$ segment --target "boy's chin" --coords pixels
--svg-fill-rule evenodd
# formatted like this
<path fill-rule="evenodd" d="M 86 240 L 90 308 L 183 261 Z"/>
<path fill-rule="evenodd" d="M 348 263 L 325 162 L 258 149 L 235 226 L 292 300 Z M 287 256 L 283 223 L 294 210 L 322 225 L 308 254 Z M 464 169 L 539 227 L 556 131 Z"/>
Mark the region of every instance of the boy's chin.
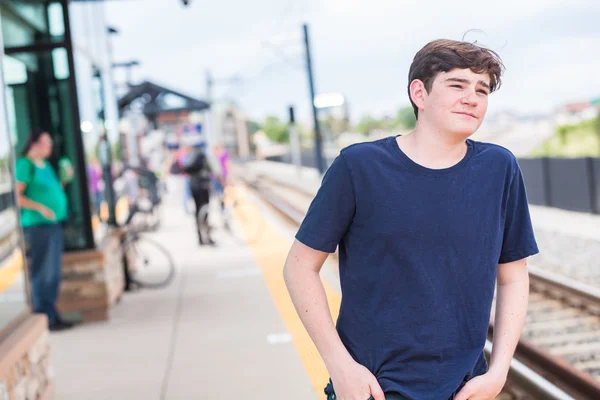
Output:
<path fill-rule="evenodd" d="M 459 137 L 465 138 L 465 139 L 471 136 L 479 129 L 479 125 L 475 126 L 473 126 L 453 127 L 450 131 L 454 136 Z"/>

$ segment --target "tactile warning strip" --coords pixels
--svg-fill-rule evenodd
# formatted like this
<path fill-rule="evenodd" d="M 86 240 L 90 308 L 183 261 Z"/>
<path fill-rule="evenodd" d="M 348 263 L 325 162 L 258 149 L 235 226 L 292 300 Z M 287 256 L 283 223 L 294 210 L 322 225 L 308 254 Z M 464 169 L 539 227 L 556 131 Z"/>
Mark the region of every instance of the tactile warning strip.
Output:
<path fill-rule="evenodd" d="M 249 241 L 249 245 L 263 276 L 271 295 L 288 331 L 292 337 L 293 343 L 316 392 L 320 399 L 326 399 L 322 389 L 327 385 L 329 377 L 326 367 L 297 314 L 287 291 L 283 277 L 283 268 L 291 243 L 271 224 L 261 215 L 258 207 L 243 207 L 244 212 L 251 214 L 241 217 L 234 214 L 236 221 L 245 233 L 256 230 L 247 226 L 259 222 L 263 225 L 259 238 Z M 324 282 L 325 289 L 331 313 L 335 322 L 341 301 L 341 295 Z M 237 189 L 236 196 L 239 200 L 249 203 L 244 197 L 243 190 Z"/>

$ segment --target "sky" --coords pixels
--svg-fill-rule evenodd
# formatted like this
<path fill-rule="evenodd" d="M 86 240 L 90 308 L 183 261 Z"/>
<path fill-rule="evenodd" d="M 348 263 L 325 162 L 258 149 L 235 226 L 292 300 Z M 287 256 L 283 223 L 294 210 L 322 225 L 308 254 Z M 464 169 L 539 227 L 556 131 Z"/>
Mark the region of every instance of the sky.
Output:
<path fill-rule="evenodd" d="M 316 93 L 340 92 L 345 95 L 353 122 L 367 114 L 377 117 L 394 114 L 401 107 L 409 105 L 407 94 L 407 74 L 415 53 L 428 42 L 440 38 L 475 41 L 498 52 L 506 67 L 502 87 L 490 97 L 488 114 L 508 110 L 521 114 L 548 114 L 563 103 L 600 98 L 600 0 L 504 0 L 500 2 L 403 0 L 192 0 L 186 8 L 180 0 L 115 0 L 106 2 L 106 23 L 119 29 L 120 34 L 111 38 L 116 61 L 139 60 L 142 64 L 133 71 L 134 81 L 151 80 L 199 98 L 206 98 L 206 71 L 210 71 L 215 80 L 213 99 L 217 101 L 236 101 L 251 119 L 262 120 L 267 114 L 286 118 L 288 105 L 294 105 L 300 121 L 309 122 L 311 117 L 302 28 L 305 22 L 309 27 Z"/>

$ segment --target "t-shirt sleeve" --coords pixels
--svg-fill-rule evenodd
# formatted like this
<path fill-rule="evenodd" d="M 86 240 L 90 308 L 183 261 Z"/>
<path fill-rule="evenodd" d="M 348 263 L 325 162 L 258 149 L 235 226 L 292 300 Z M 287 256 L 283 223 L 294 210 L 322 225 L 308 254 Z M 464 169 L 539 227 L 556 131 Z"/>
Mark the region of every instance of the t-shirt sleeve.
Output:
<path fill-rule="evenodd" d="M 535 238 L 531 220 L 525 186 L 521 171 L 517 165 L 508 190 L 505 214 L 503 241 L 501 253 L 499 260 L 500 264 L 516 261 L 538 253 L 539 252 Z"/>
<path fill-rule="evenodd" d="M 321 186 L 312 202 L 296 236 L 297 240 L 316 250 L 333 253 L 343 236 L 351 225 L 355 211 L 355 194 L 350 170 L 343 154 L 340 154 L 334 161 L 323 177 Z"/>
<path fill-rule="evenodd" d="M 31 161 L 24 157 L 22 157 L 18 159 L 17 158 L 15 172 L 16 177 L 16 181 L 23 183 L 26 185 L 30 184 L 33 178 L 33 172 L 35 169 Z"/>

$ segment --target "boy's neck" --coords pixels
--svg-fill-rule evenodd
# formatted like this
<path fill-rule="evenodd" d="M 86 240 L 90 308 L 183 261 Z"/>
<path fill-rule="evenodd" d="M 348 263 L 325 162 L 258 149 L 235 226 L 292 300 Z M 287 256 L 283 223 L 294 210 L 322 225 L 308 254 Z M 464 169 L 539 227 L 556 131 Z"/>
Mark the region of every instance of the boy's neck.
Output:
<path fill-rule="evenodd" d="M 461 161 L 465 156 L 467 151 L 466 138 L 458 137 L 445 132 L 437 131 L 428 127 L 418 126 L 408 135 L 399 137 L 397 141 L 403 152 L 410 158 L 417 163 L 428 168 L 435 169 L 441 169 L 450 167 Z"/>

